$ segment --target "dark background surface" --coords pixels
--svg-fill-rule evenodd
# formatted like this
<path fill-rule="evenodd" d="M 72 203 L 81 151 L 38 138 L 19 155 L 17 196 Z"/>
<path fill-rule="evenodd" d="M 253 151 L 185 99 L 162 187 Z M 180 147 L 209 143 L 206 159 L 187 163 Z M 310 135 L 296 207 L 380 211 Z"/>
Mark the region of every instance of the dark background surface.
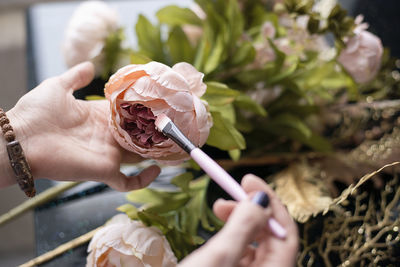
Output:
<path fill-rule="evenodd" d="M 114 209 L 125 202 L 124 194 L 116 192 L 101 183 L 87 183 L 62 195 L 58 199 L 35 210 L 35 226 L 36 254 L 40 255 L 103 224 L 108 219 L 118 212 Z M 400 28 L 399 23 L 400 0 L 362 0 L 354 1 L 344 0 L 346 6 L 351 7 L 350 14 L 355 15 L 364 14 L 366 22 L 370 23 L 370 30 L 380 37 L 384 45 L 390 48 L 394 56 L 400 57 Z M 34 88 L 42 78 L 38 73 L 43 73 L 47 65 L 41 65 L 35 48 L 40 42 L 34 34 L 39 29 L 31 10 L 28 11 L 27 18 L 28 37 L 27 41 L 28 49 L 28 61 L 27 65 L 28 75 L 28 88 Z M 66 253 L 42 266 L 85 266 L 87 244 Z M 102 81 L 97 80 L 87 88 L 80 91 L 77 97 L 82 98 L 93 93 Z M 46 180 L 41 180 L 36 183 L 40 192 L 53 184 Z M 160 180 L 171 178 L 173 174 L 168 171 Z M 221 192 L 213 184 L 211 190 Z"/>

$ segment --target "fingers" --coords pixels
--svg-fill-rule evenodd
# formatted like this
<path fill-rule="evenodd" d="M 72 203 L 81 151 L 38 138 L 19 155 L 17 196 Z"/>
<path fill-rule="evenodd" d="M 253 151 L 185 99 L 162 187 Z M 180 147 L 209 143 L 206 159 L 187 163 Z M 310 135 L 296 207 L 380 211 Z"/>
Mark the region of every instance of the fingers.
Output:
<path fill-rule="evenodd" d="M 161 170 L 157 165 L 153 165 L 148 167 L 138 174 L 139 175 L 129 177 L 120 172 L 117 176 L 110 179 L 106 182 L 108 185 L 118 191 L 124 192 L 128 191 L 142 188 L 147 186 L 160 174 Z"/>
<path fill-rule="evenodd" d="M 69 92 L 75 91 L 84 87 L 90 83 L 93 80 L 94 76 L 94 67 L 92 63 L 88 62 L 84 62 L 73 67 L 58 77 L 60 83 L 63 88 Z"/>
<path fill-rule="evenodd" d="M 280 245 L 284 246 L 287 251 L 287 255 L 295 256 L 298 249 L 298 229 L 296 224 L 290 215 L 285 207 L 280 201 L 278 197 L 272 189 L 260 178 L 252 174 L 248 174 L 242 178 L 242 186 L 247 193 L 261 190 L 267 193 L 270 199 L 270 206 L 273 217 L 278 221 L 280 225 L 284 227 L 287 232 L 287 235 L 285 239 L 278 239 L 273 236 L 273 243 L 261 243 L 260 246 L 261 249 L 268 250 L 271 245 L 277 246 Z M 292 263 L 293 259 L 288 256 L 287 261 Z"/>
<path fill-rule="evenodd" d="M 238 204 L 237 202 L 232 200 L 227 200 L 219 199 L 214 203 L 213 207 L 213 211 L 218 218 L 223 221 L 227 221 L 231 213 L 237 205 Z"/>
<path fill-rule="evenodd" d="M 237 204 L 230 216 L 226 224 L 220 232 L 210 240 L 207 246 L 210 251 L 217 251 L 218 258 L 224 262 L 219 262 L 220 266 L 236 266 L 247 247 L 265 227 L 268 219 L 270 215 L 270 211 L 247 200 L 245 200 Z M 234 203 L 228 202 L 220 202 L 215 204 L 217 210 L 224 205 L 227 211 L 232 208 Z M 230 246 L 226 244 L 228 244 L 233 244 Z"/>
<path fill-rule="evenodd" d="M 295 224 L 286 209 L 277 196 L 272 188 L 268 186 L 266 182 L 260 178 L 256 176 L 251 174 L 246 174 L 243 178 L 241 183 L 244 190 L 248 193 L 256 191 L 263 191 L 267 193 L 270 198 L 270 204 L 272 211 L 273 215 L 277 221 L 281 223 L 284 227 Z"/>

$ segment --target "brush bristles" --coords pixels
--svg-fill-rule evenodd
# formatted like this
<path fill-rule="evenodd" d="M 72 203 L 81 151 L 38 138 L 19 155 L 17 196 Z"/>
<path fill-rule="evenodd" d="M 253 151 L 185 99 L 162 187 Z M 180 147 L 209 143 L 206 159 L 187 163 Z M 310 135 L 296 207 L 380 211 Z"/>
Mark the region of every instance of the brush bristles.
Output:
<path fill-rule="evenodd" d="M 159 115 L 158 115 L 156 120 L 155 121 L 155 125 L 158 130 L 162 132 L 165 126 L 170 122 L 171 122 L 171 119 L 167 116 L 165 114 L 161 114 Z"/>

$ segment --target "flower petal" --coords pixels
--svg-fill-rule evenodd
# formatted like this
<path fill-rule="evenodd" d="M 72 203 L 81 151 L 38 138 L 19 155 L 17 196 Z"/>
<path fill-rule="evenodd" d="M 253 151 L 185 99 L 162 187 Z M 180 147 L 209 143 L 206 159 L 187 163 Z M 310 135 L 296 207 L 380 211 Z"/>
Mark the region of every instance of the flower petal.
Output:
<path fill-rule="evenodd" d="M 196 96 L 201 97 L 205 92 L 207 87 L 206 86 L 203 82 L 203 80 L 204 74 L 198 71 L 191 65 L 187 63 L 183 62 L 175 64 L 172 68 L 173 70 L 181 74 L 185 78 L 189 85 L 190 89 L 190 91 L 196 95 Z"/>

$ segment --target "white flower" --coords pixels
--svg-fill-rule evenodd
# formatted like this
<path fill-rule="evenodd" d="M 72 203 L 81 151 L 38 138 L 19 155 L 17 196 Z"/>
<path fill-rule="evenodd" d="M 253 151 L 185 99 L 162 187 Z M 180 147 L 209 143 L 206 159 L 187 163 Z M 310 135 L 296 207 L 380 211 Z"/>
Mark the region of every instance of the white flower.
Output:
<path fill-rule="evenodd" d="M 118 214 L 111 219 L 104 227 L 96 232 L 89 245 L 88 250 L 89 254 L 87 257 L 87 267 L 120 267 L 124 266 L 147 267 L 172 267 L 177 265 L 177 260 L 167 240 L 157 228 L 144 226 L 141 222 L 132 220 L 125 214 Z"/>
<path fill-rule="evenodd" d="M 110 34 L 118 29 L 118 16 L 117 12 L 102 1 L 86 1 L 81 4 L 78 7 L 74 12 L 65 31 L 64 41 L 62 47 L 65 61 L 68 67 L 71 67 L 79 63 L 86 61 L 91 61 L 95 64 L 97 74 L 101 74 L 104 59 L 102 53 L 106 39 Z"/>
<path fill-rule="evenodd" d="M 354 79 L 358 83 L 366 83 L 374 79 L 380 69 L 383 52 L 383 47 L 380 39 L 376 36 L 365 29 L 369 26 L 364 23 L 361 23 L 362 17 L 360 16 L 355 20 L 358 25 L 354 31 L 354 36 L 347 40 L 345 48 L 340 53 L 338 60 Z"/>
<path fill-rule="evenodd" d="M 332 10 L 336 5 L 337 4 L 337 0 L 320 0 L 314 5 L 313 10 L 313 11 L 317 12 L 320 14 L 321 18 L 326 19 L 328 18 Z"/>

